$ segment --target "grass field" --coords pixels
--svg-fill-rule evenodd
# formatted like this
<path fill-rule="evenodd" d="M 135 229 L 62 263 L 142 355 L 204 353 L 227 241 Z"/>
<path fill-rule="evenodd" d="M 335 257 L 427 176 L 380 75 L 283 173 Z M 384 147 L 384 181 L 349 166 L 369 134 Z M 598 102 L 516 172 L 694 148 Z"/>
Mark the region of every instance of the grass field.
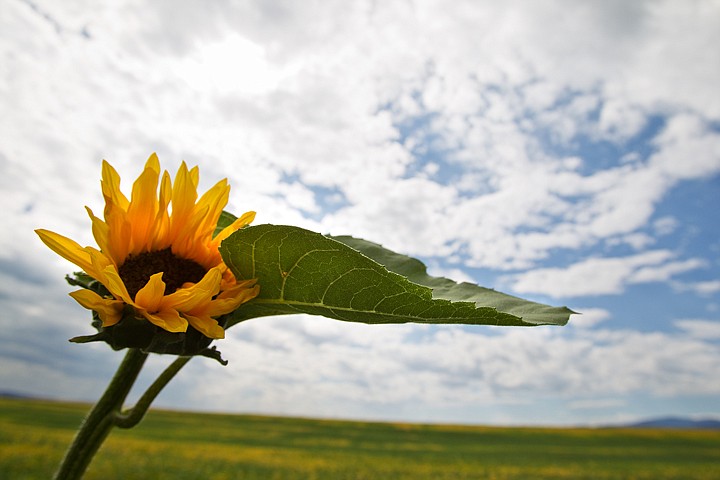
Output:
<path fill-rule="evenodd" d="M 276 480 L 285 479 L 525 479 L 720 479 L 720 431 L 605 429 L 499 428 L 352 422 L 251 416 L 203 414 L 153 410 L 139 426 L 131 430 L 114 429 L 89 469 L 86 479 L 195 479 L 210 480 L 241 479 Z M 0 398 L 0 479 L 45 479 L 50 477 L 87 409 L 88 405 Z"/>

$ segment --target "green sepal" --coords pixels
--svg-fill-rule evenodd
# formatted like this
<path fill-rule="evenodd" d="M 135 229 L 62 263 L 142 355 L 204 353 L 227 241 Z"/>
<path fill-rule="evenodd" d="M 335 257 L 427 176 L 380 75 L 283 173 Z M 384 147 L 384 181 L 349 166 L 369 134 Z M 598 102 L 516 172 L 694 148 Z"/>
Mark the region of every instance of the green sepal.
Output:
<path fill-rule="evenodd" d="M 83 288 L 90 289 L 97 292 L 97 286 L 100 285 L 98 281 L 93 278 L 84 272 L 80 271 L 78 272 L 73 272 L 73 276 L 66 275 L 65 280 L 66 278 L 67 283 L 73 286 L 79 286 Z"/>
<path fill-rule="evenodd" d="M 220 215 L 215 229 L 213 233 L 213 238 L 217 236 L 223 229 L 231 225 L 238 217 L 228 212 L 223 210 Z"/>
<path fill-rule="evenodd" d="M 95 311 L 92 312 L 92 326 L 99 332 L 95 334 L 74 337 L 69 340 L 74 343 L 106 342 L 113 350 L 121 350 L 127 348 L 136 348 L 146 353 L 167 354 L 181 356 L 205 356 L 214 359 L 226 366 L 227 361 L 223 360 L 219 351 L 214 347 L 208 348 L 213 340 L 205 336 L 189 325 L 186 332 L 173 333 L 156 326 L 137 314 L 132 306 L 126 306 L 123 312 L 123 317 L 117 324 L 103 328 L 101 320 Z M 102 296 L 110 296 L 108 290 L 100 283 L 83 272 L 76 272 L 71 276 L 65 277 L 69 284 L 89 289 Z M 226 320 L 222 317 L 216 320 L 223 327 Z"/>

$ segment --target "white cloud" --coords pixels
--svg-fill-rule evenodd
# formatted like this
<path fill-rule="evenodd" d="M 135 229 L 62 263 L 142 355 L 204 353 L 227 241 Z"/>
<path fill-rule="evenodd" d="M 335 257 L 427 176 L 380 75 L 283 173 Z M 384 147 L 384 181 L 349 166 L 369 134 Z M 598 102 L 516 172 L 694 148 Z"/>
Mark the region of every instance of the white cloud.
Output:
<path fill-rule="evenodd" d="M 649 235 L 642 233 L 632 233 L 609 239 L 606 243 L 609 246 L 623 245 L 624 244 L 629 245 L 636 250 L 641 250 L 655 243 L 655 239 Z"/>
<path fill-rule="evenodd" d="M 605 309 L 592 307 L 586 308 L 578 307 L 577 310 L 582 313 L 574 316 L 573 316 L 569 325 L 570 327 L 577 328 L 591 328 L 604 321 L 612 317 L 611 312 Z"/>
<path fill-rule="evenodd" d="M 0 369 L 0 382 L 5 390 L 27 395 L 37 396 L 39 398 L 62 398 L 72 400 L 85 400 L 89 398 L 97 398 L 102 392 L 102 383 L 104 379 L 96 377 L 85 377 L 78 375 L 79 369 L 67 372 L 60 371 L 56 365 L 34 362 L 30 362 L 24 358 L 12 358 L 3 356 L 3 363 Z M 111 375 L 111 370 L 107 373 Z"/>
<path fill-rule="evenodd" d="M 427 273 L 432 276 L 448 278 L 458 283 L 464 282 L 477 284 L 477 281 L 463 270 L 459 268 L 444 268 L 438 265 L 430 264 L 427 269 Z"/>
<path fill-rule="evenodd" d="M 714 136 L 696 113 L 672 116 L 656 144 L 659 150 L 649 165 L 579 174 L 579 164 L 543 154 L 534 135 L 546 127 L 562 145 L 593 128 L 627 139 L 639 130 L 647 114 L 664 114 L 653 95 L 666 94 L 665 85 L 643 86 L 643 96 L 625 86 L 626 80 L 677 64 L 669 60 L 646 68 L 632 52 L 667 43 L 671 17 L 705 25 L 706 19 L 661 3 L 636 6 L 555 4 L 459 4 L 452 10 L 439 3 L 364 5 L 334 16 L 338 6 L 214 5 L 211 9 L 189 1 L 179 8 L 170 1 L 141 6 L 133 3 L 94 10 L 39 2 L 36 11 L 21 2 L 12 6 L 15 47 L 6 52 L 19 81 L 9 84 L 8 109 L 19 113 L 3 128 L 13 141 L 3 149 L 21 178 L 50 159 L 84 159 L 85 165 L 61 161 L 64 174 L 52 177 L 76 180 L 61 189 L 89 199 L 88 167 L 102 156 L 114 161 L 121 170 L 138 164 L 154 149 L 173 170 L 180 158 L 200 163 L 209 178 L 229 176 L 244 205 L 268 212 L 267 221 L 306 222 L 299 210 L 315 215 L 325 231 L 360 234 L 415 255 L 467 254 L 470 265 L 507 269 L 529 267 L 555 249 L 573 249 L 621 236 L 640 249 L 648 245 L 637 231 L 648 223 L 656 206 L 676 180 L 706 175 L 718 165 Z M 457 182 L 430 175 L 421 182 L 406 177 L 414 162 L 412 145 L 427 145 L 431 137 L 458 169 Z M 296 175 L 299 183 L 337 188 L 349 205 L 324 219 L 308 189 L 281 181 L 282 174 Z M 431 113 L 425 134 L 400 145 L 398 123 Z M 687 61 L 676 40 L 670 49 L 687 68 L 684 83 L 707 81 L 707 71 L 697 79 L 692 73 L 704 67 Z M 49 198 L 51 190 L 38 186 L 28 196 Z M 418 228 L 429 223 L 448 225 L 443 229 Z M 38 11 L 62 26 L 60 33 Z M 45 69 L 52 69 L 54 82 L 46 82 Z M 83 86 L 59 91 L 55 85 Z M 610 23 L 584 22 L 603 17 Z M 599 121 L 590 118 L 599 107 Z M 79 34 L 86 26 L 91 38 Z M 43 55 L 43 64 L 30 60 Z"/>
<path fill-rule="evenodd" d="M 569 402 L 568 407 L 572 409 L 602 409 L 622 407 L 622 406 L 626 405 L 626 401 L 618 398 L 600 398 L 596 399 L 589 399 L 577 400 Z"/>
<path fill-rule="evenodd" d="M 677 219 L 673 217 L 669 216 L 665 216 L 654 221 L 652 225 L 656 235 L 661 236 L 667 235 L 675 231 L 678 227 L 679 223 Z"/>
<path fill-rule="evenodd" d="M 691 290 L 696 292 L 702 295 L 709 295 L 720 291 L 720 280 L 711 280 L 707 281 L 688 283 L 675 283 L 674 285 L 680 290 L 686 291 Z"/>
<path fill-rule="evenodd" d="M 648 266 L 640 268 L 633 272 L 627 279 L 627 283 L 641 283 L 666 281 L 678 274 L 697 269 L 706 266 L 706 261 L 695 258 L 682 261 L 670 262 L 663 265 L 655 266 Z"/>
<path fill-rule="evenodd" d="M 227 176 L 232 184 L 231 211 L 258 210 L 258 222 L 297 224 L 317 231 L 361 235 L 404 253 L 449 258 L 477 267 L 524 270 L 553 259 L 554 252 L 629 245 L 639 253 L 625 257 L 591 257 L 562 268 L 536 269 L 507 278 L 516 291 L 563 296 L 619 293 L 631 283 L 669 281 L 676 287 L 713 296 L 720 288 L 715 280 L 678 283 L 676 276 L 701 267 L 701 259 L 649 248 L 655 237 L 685 228 L 682 217 L 656 219 L 658 205 L 678 183 L 719 173 L 718 132 L 709 127 L 720 118 L 715 47 L 719 42 L 718 2 L 452 2 L 437 1 L 332 3 L 127 1 L 99 4 L 42 1 L 7 3 L 0 18 L 0 54 L 6 66 L 0 82 L 0 103 L 8 115 L 0 116 L 0 198 L 7 212 L 0 221 L 4 300 L 23 321 L 10 324 L 28 330 L 43 322 L 43 313 L 58 311 L 82 318 L 58 279 L 72 267 L 45 250 L 31 230 L 43 226 L 92 245 L 84 204 L 100 212 L 99 159 L 108 158 L 123 175 L 125 188 L 152 150 L 159 153 L 163 166 L 174 172 L 182 158 L 201 167 L 203 186 Z M 429 330 L 342 325 L 291 318 L 242 325 L 228 344 L 236 364 L 225 370 L 194 361 L 188 383 L 208 375 L 209 393 L 192 388 L 198 404 L 230 409 L 245 397 L 244 408 L 293 412 L 344 412 L 348 403 L 363 412 L 378 411 L 369 404 L 493 402 L 516 402 L 526 391 L 540 396 L 580 389 L 603 399 L 611 392 L 716 392 L 701 374 L 717 367 L 717 353 L 695 333 L 713 330 L 705 324 L 680 322 L 681 336 L 596 330 L 612 313 L 591 306 L 572 329 L 523 330 L 485 336 L 456 329 Z M 579 139 L 610 143 L 622 156 L 593 159 L 577 146 Z M 16 274 L 57 279 L 54 283 L 16 291 L 13 281 Z M 324 212 L 315 187 L 327 187 L 339 198 L 341 208 Z M 666 123 L 654 139 L 635 139 L 652 118 Z M 63 339 L 76 334 L 59 320 L 47 320 Z M 49 371 L 16 369 L 52 385 Z M 72 388 L 87 392 L 85 383 L 68 381 Z M 38 344 L 34 354 L 43 355 L 47 346 Z M 683 354 L 676 365 L 670 353 Z"/>
<path fill-rule="evenodd" d="M 624 141 L 638 134 L 647 122 L 646 113 L 636 106 L 624 100 L 617 100 L 610 98 L 602 105 L 598 122 L 599 135 L 617 143 Z"/>
<path fill-rule="evenodd" d="M 237 326 L 223 349 L 231 362 L 232 368 L 220 369 L 209 363 L 195 364 L 193 376 L 203 376 L 203 388 L 191 389 L 195 405 L 209 404 L 205 398 L 213 397 L 215 408 L 262 412 L 282 411 L 302 415 L 371 417 L 386 408 L 411 402 L 427 413 L 448 407 L 457 408 L 459 413 L 468 405 L 497 405 L 520 402 L 539 395 L 545 398 L 566 399 L 573 408 L 608 408 L 622 404 L 624 396 L 640 393 L 670 396 L 719 394 L 718 382 L 707 382 L 707 373 L 719 371 L 720 357 L 715 346 L 688 329 L 688 335 L 677 336 L 628 330 L 613 332 L 595 328 L 567 329 L 558 328 L 486 330 L 449 327 L 373 326 L 347 324 L 320 318 L 288 317 L 280 319 L 264 319 Z M 588 404 L 591 399 L 615 399 L 612 403 Z M 437 419 L 426 416 L 420 420 Z"/>
<path fill-rule="evenodd" d="M 702 111 L 714 118 L 720 117 L 720 101 L 709 89 L 718 73 L 716 64 L 707 55 L 714 44 L 720 41 L 718 29 L 712 26 L 716 21 L 720 6 L 716 1 L 707 2 L 694 1 L 687 4 L 666 1 L 645 3 L 643 40 L 625 53 L 633 57 L 630 61 L 634 66 L 629 70 L 619 72 L 612 85 L 614 90 L 635 96 L 637 102 L 665 106 L 686 105 L 697 111 Z M 667 62 L 673 58 L 672 65 Z"/>
<path fill-rule="evenodd" d="M 696 115 L 686 114 L 679 114 L 670 118 L 666 127 L 654 141 L 659 151 L 650 158 L 650 165 L 665 175 L 673 179 L 684 179 L 701 178 L 717 174 L 720 170 L 720 134 L 716 132 L 711 132 L 705 122 Z"/>
<path fill-rule="evenodd" d="M 720 321 L 715 320 L 695 319 L 682 319 L 674 322 L 677 327 L 685 331 L 690 336 L 694 338 L 705 339 L 707 340 L 720 339 Z"/>
<path fill-rule="evenodd" d="M 684 261 L 673 261 L 673 254 L 666 250 L 654 250 L 626 257 L 591 258 L 574 264 L 566 268 L 545 268 L 533 270 L 505 278 L 514 291 L 522 293 L 542 293 L 557 297 L 616 294 L 622 293 L 628 284 L 667 281 L 677 274 L 702 267 L 706 263 L 699 259 L 691 259 Z"/>
<path fill-rule="evenodd" d="M 236 34 L 231 34 L 222 40 L 196 46 L 190 55 L 183 57 L 178 66 L 179 75 L 195 90 L 214 90 L 214 94 L 219 95 L 232 93 L 236 95 L 249 96 L 265 94 L 277 89 L 282 79 L 283 72 L 268 62 L 266 51 L 262 46 L 254 43 Z"/>

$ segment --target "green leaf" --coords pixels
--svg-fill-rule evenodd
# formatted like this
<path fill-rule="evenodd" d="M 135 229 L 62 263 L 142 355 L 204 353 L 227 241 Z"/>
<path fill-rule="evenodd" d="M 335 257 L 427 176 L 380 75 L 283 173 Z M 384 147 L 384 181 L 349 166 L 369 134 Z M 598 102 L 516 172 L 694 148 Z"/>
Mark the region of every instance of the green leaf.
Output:
<path fill-rule="evenodd" d="M 387 323 L 473 324 L 478 325 L 529 326 L 544 324 L 565 324 L 572 312 L 565 308 L 555 308 L 522 300 L 469 284 L 458 284 L 446 279 L 434 279 L 425 273 L 425 266 L 418 261 L 389 251 L 376 244 L 348 237 L 339 237 L 343 242 L 294 226 L 259 225 L 247 227 L 234 233 L 221 244 L 220 251 L 225 262 L 238 279 L 257 279 L 261 289 L 258 297 L 239 308 L 228 320 L 227 327 L 244 320 L 262 316 L 301 313 L 320 315 L 339 320 L 374 324 Z M 400 272 L 396 274 L 373 260 L 373 256 Z M 475 296 L 488 303 L 478 303 Z M 450 282 L 460 289 L 455 292 Z M 363 254 L 355 248 L 366 250 Z M 342 242 L 353 244 L 353 248 Z"/>
<path fill-rule="evenodd" d="M 565 325 L 568 321 L 569 315 L 577 313 L 565 307 L 554 307 L 529 301 L 466 282 L 459 283 L 446 278 L 429 276 L 425 265 L 417 259 L 396 253 L 370 241 L 349 236 L 332 236 L 331 238 L 347 245 L 383 265 L 389 270 L 407 277 L 411 282 L 432 288 L 433 298 L 455 301 L 469 301 L 474 303 L 478 306 L 488 306 L 521 318 L 527 323 L 535 325 Z"/>

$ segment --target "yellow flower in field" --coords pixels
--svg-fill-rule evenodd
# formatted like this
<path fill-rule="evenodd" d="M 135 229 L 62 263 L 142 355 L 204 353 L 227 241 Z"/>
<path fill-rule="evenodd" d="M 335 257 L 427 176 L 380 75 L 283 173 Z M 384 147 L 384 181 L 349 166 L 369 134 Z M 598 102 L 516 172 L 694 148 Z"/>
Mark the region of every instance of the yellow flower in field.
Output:
<path fill-rule="evenodd" d="M 126 306 L 132 306 L 140 317 L 169 332 L 186 332 L 189 325 L 209 339 L 224 338 L 224 331 L 215 318 L 231 312 L 258 294 L 259 289 L 254 280 L 237 281 L 224 263 L 218 250 L 221 241 L 253 220 L 255 212 L 247 212 L 213 237 L 221 213 L 228 200 L 230 188 L 226 179 L 220 181 L 198 199 L 199 172 L 197 166 L 189 170 L 183 161 L 172 183 L 167 170 L 161 174 L 158 158 L 154 153 L 148 160 L 143 171 L 133 185 L 130 201 L 120 190 L 120 176 L 110 164 L 103 160 L 101 188 L 105 199 L 104 222 L 87 207 L 92 223 L 92 231 L 99 248 L 83 247 L 71 239 L 47 230 L 36 230 L 42 241 L 56 253 L 77 265 L 106 288 L 110 295 L 102 296 L 91 289 L 83 289 L 70 294 L 83 307 L 96 311 L 104 327 L 111 327 L 121 321 Z"/>

